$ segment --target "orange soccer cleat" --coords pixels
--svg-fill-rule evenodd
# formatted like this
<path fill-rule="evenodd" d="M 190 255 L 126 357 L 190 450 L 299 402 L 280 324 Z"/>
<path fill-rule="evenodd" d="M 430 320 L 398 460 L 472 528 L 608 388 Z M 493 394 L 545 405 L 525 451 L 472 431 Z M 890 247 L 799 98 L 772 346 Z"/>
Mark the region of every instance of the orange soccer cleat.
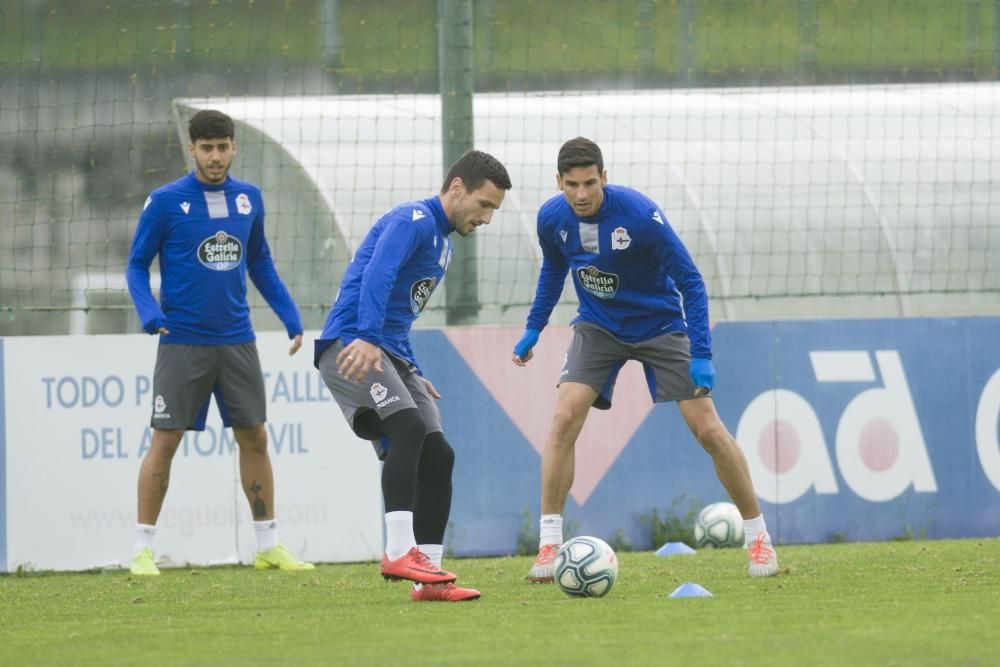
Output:
<path fill-rule="evenodd" d="M 398 559 L 390 561 L 385 554 L 381 564 L 381 573 L 386 580 L 408 580 L 423 584 L 436 584 L 455 582 L 456 576 L 433 565 L 429 558 L 416 547 L 412 547 L 408 552 Z"/>
<path fill-rule="evenodd" d="M 419 586 L 415 586 L 411 591 L 410 596 L 413 601 L 438 601 L 455 602 L 477 600 L 481 595 L 479 591 L 474 589 L 457 587 L 452 583 L 444 584 L 432 584 Z"/>

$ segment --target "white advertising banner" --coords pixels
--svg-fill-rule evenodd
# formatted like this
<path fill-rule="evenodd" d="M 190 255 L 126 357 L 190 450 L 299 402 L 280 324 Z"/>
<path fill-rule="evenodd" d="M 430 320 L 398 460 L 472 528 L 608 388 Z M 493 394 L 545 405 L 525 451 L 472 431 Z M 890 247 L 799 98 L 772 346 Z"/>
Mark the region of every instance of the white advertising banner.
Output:
<path fill-rule="evenodd" d="M 150 443 L 151 389 L 157 339 L 146 335 L 18 337 L 0 339 L 0 398 L 5 404 L 0 416 L 0 456 L 5 452 L 6 506 L 0 505 L 0 530 L 6 518 L 6 559 L 0 553 L 0 569 L 77 570 L 127 564 L 133 548 L 138 470 Z M 379 465 L 370 444 L 353 435 L 312 363 L 312 348 L 308 343 L 294 356 L 288 356 L 289 341 L 282 332 L 257 334 L 268 400 L 268 437 L 276 490 L 275 504 L 281 542 L 305 559 L 320 562 L 371 560 L 382 554 L 382 518 Z M 157 527 L 155 546 L 158 559 L 166 565 L 252 563 L 256 545 L 249 507 L 239 482 L 238 450 L 230 429 L 223 429 L 214 400 L 205 432 L 187 432 L 173 462 L 169 489 Z"/>

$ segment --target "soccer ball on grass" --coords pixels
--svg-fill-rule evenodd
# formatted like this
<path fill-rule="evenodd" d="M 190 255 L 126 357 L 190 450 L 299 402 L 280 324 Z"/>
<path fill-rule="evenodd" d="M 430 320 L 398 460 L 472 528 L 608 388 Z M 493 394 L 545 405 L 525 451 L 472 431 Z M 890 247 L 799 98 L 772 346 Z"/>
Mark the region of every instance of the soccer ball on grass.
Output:
<path fill-rule="evenodd" d="M 727 502 L 718 502 L 706 506 L 699 513 L 695 521 L 694 530 L 695 546 L 699 548 L 710 547 L 722 548 L 742 546 L 744 538 L 743 520 L 738 510 L 734 504 Z"/>
<path fill-rule="evenodd" d="M 619 566 L 615 553 L 607 543 L 596 537 L 583 536 L 574 538 L 563 544 L 557 554 L 554 566 L 554 578 L 559 587 L 568 595 L 578 597 L 602 597 L 610 591 L 617 578 Z"/>

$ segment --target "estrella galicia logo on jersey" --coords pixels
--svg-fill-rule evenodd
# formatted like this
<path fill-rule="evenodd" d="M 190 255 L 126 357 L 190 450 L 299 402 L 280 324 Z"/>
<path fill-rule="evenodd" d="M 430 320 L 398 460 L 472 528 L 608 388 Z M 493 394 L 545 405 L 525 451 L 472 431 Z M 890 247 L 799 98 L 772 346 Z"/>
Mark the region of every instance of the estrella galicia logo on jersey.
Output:
<path fill-rule="evenodd" d="M 240 193 L 235 200 L 236 207 L 239 214 L 245 215 L 249 215 L 253 209 L 249 197 L 244 193 Z"/>
<path fill-rule="evenodd" d="M 612 250 L 625 250 L 631 245 L 631 238 L 624 227 L 618 227 L 613 230 L 612 237 Z"/>
<path fill-rule="evenodd" d="M 202 241 L 197 250 L 198 258 L 201 263 L 208 268 L 219 271 L 231 270 L 239 265 L 243 254 L 243 248 L 239 239 L 229 235 L 223 231 L 219 231 L 214 235 Z"/>
<path fill-rule="evenodd" d="M 431 276 L 414 282 L 411 287 L 410 300 L 411 310 L 415 315 L 419 315 L 422 311 L 434 290 L 436 286 L 437 280 Z"/>
<path fill-rule="evenodd" d="M 609 299 L 615 296 L 619 287 L 619 276 L 615 274 L 606 273 L 593 266 L 589 266 L 577 269 L 576 274 L 581 286 L 588 292 L 602 299 Z"/>

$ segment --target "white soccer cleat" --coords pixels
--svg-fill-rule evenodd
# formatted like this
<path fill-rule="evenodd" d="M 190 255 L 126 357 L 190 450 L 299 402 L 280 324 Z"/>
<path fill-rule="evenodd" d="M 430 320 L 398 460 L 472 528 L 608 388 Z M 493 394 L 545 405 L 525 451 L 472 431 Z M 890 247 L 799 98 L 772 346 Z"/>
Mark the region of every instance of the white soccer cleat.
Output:
<path fill-rule="evenodd" d="M 776 575 L 778 571 L 778 563 L 777 556 L 769 537 L 766 532 L 760 532 L 753 543 L 748 546 L 748 576 L 753 577 L 764 577 Z"/>
<path fill-rule="evenodd" d="M 527 579 L 532 583 L 554 583 L 554 564 L 560 545 L 552 544 L 541 546 L 534 563 L 528 574 Z"/>

